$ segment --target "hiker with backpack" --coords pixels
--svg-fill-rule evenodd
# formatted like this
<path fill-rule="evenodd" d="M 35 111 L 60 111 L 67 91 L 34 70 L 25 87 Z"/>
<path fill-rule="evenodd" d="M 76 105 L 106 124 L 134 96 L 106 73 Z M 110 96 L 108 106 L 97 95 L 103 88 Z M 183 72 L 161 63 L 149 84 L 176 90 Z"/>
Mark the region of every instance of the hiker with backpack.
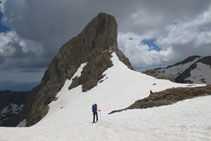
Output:
<path fill-rule="evenodd" d="M 93 123 L 97 122 L 98 120 L 98 115 L 97 111 L 101 111 L 97 109 L 97 104 L 93 104 L 92 106 L 93 118 Z M 96 122 L 95 120 L 96 118 Z"/>

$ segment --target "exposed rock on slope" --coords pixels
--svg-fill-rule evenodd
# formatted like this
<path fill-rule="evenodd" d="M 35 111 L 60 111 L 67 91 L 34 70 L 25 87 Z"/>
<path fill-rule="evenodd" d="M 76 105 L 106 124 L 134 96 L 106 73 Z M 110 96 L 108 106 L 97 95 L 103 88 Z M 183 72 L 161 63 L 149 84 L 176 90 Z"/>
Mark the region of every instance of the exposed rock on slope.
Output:
<path fill-rule="evenodd" d="M 79 86 L 77 85 L 82 85 L 82 91 L 84 92 L 92 88 L 97 85 L 98 81 L 104 77 L 103 75 L 102 75 L 104 71 L 108 68 L 112 66 L 112 62 L 110 61 L 111 55 L 109 51 L 104 51 L 99 55 L 94 58 L 96 59 L 93 59 L 90 61 L 88 63 L 84 68 L 80 77 L 78 77 L 74 78 L 72 83 L 69 88 L 69 89 Z"/>
<path fill-rule="evenodd" d="M 87 25 L 79 35 L 73 38 L 69 41 L 63 45 L 55 57 L 52 61 L 47 69 L 43 78 L 40 85 L 33 89 L 29 97 L 29 102 L 27 107 L 25 110 L 25 115 L 27 115 L 27 120 L 28 126 L 32 125 L 36 123 L 45 116 L 48 111 L 48 104 L 53 100 L 54 100 L 57 93 L 62 87 L 66 79 L 70 79 L 74 74 L 79 66 L 83 63 L 87 63 L 84 69 L 80 78 L 75 78 L 70 87 L 70 89 L 82 84 L 83 91 L 87 91 L 97 85 L 98 81 L 103 78 L 102 73 L 108 68 L 112 66 L 112 62 L 110 61 L 111 53 L 115 52 L 122 62 L 132 69 L 129 61 L 118 48 L 117 41 L 117 24 L 115 18 L 112 16 L 104 13 L 100 13 Z M 33 104 L 30 107 L 30 102 Z"/>
<path fill-rule="evenodd" d="M 164 79 L 169 80 L 173 82 L 175 82 L 175 79 L 173 74 L 161 74 L 159 73 L 155 70 L 147 70 L 142 73 L 144 73 L 148 75 L 152 76 L 158 79 Z"/>

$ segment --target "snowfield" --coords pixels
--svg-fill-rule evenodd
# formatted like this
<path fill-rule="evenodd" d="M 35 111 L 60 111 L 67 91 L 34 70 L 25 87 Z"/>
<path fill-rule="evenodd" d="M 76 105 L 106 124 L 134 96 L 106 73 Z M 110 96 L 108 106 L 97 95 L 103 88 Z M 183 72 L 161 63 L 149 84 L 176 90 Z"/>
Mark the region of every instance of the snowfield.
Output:
<path fill-rule="evenodd" d="M 197 58 L 192 61 L 188 62 L 184 64 L 180 64 L 178 65 L 165 68 L 160 68 L 159 71 L 160 72 L 163 74 L 168 74 L 169 75 L 173 74 L 175 78 L 177 77 L 187 69 L 189 68 L 187 67 L 189 67 L 200 59 L 200 58 L 201 57 Z"/>
<path fill-rule="evenodd" d="M 103 82 L 99 83 L 96 87 L 86 92 L 82 92 L 81 86 L 68 90 L 72 80 L 67 80 L 61 90 L 57 95 L 57 100 L 52 102 L 49 104 L 50 108 L 48 114 L 38 123 L 32 127 L 6 128 L 0 127 L 0 141 L 85 141 L 129 141 L 136 141 L 140 140 L 147 141 L 201 141 L 211 141 L 211 96 L 201 97 L 182 101 L 172 105 L 153 108 L 132 110 L 125 111 L 109 115 L 108 113 L 114 110 L 125 108 L 135 102 L 136 100 L 148 97 L 150 89 L 155 92 L 164 90 L 168 88 L 177 87 L 186 87 L 190 85 L 186 84 L 178 84 L 165 80 L 160 80 L 129 69 L 121 62 L 119 60 L 114 52 L 111 59 L 114 65 L 103 73 L 107 76 L 103 77 Z M 91 107 L 95 102 L 102 111 L 98 113 L 99 117 L 99 122 L 95 124 L 92 123 L 92 114 Z M 76 76 L 80 76 L 83 68 L 86 64 L 82 64 L 81 66 L 72 78 L 72 79 Z M 202 85 L 191 85 L 194 86 L 204 86 Z M 25 121 L 21 123 L 23 125 Z"/>
<path fill-rule="evenodd" d="M 191 71 L 191 76 L 185 79 L 186 80 L 191 80 L 192 82 L 201 83 L 204 81 L 206 84 L 211 84 L 211 74 L 210 76 L 211 72 L 211 68 L 210 70 L 211 67 L 209 65 L 199 62 L 198 61 L 197 66 L 194 70 Z"/>

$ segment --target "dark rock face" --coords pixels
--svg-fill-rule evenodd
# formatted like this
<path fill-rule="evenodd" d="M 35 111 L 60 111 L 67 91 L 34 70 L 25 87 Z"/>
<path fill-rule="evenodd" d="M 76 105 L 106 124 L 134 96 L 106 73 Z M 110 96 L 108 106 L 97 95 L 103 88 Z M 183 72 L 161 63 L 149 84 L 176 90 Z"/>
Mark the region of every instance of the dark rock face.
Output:
<path fill-rule="evenodd" d="M 70 89 L 76 87 L 80 85 L 82 85 L 82 91 L 84 92 L 88 90 L 89 90 L 97 85 L 98 81 L 104 77 L 103 75 L 102 75 L 104 71 L 108 68 L 112 66 L 112 62 L 110 61 L 111 55 L 109 51 L 105 51 L 103 52 L 90 61 L 88 63 L 84 68 L 82 72 L 80 77 L 73 78 L 73 81 L 69 88 Z"/>
<path fill-rule="evenodd" d="M 147 75 L 153 76 L 154 77 L 158 79 L 164 79 L 169 80 L 173 82 L 175 82 L 175 80 L 174 75 L 166 74 L 159 74 L 157 71 L 153 70 L 147 70 L 143 72 L 141 72 Z"/>
<path fill-rule="evenodd" d="M 96 86 L 98 81 L 103 78 L 102 73 L 108 68 L 112 66 L 112 62 L 110 60 L 112 52 L 115 52 L 122 62 L 132 69 L 130 62 L 118 48 L 117 41 L 117 24 L 115 18 L 112 16 L 104 13 L 100 13 L 87 25 L 79 35 L 73 38 L 69 41 L 63 45 L 55 57 L 52 61 L 47 69 L 43 78 L 40 85 L 33 89 L 28 97 L 27 108 L 24 110 L 27 117 L 28 126 L 32 125 L 36 123 L 46 115 L 48 111 L 48 104 L 55 99 L 55 97 L 58 92 L 62 87 L 66 79 L 70 79 L 74 74 L 82 63 L 87 63 L 84 69 L 80 78 L 74 78 L 73 82 L 70 87 L 70 89 L 82 84 L 83 91 L 87 91 Z"/>
<path fill-rule="evenodd" d="M 210 66 L 211 69 L 211 56 L 208 56 L 204 57 L 197 62 L 200 62 L 209 66 Z"/>
<path fill-rule="evenodd" d="M 26 99 L 26 94 L 27 96 L 28 92 L 20 92 L 4 91 L 0 91 L 0 126 L 11 127 L 13 127 L 17 125 L 22 115 L 23 110 L 25 105 Z"/>

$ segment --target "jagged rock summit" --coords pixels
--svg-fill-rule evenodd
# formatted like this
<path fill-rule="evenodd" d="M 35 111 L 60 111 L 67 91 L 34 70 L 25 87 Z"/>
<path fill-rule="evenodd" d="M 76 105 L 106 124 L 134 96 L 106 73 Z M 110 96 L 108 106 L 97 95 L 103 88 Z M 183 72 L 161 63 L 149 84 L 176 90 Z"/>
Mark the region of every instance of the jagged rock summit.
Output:
<path fill-rule="evenodd" d="M 110 15 L 104 13 L 100 13 L 83 29 L 81 33 L 63 45 L 50 64 L 43 77 L 40 85 L 33 89 L 30 94 L 28 99 L 28 103 L 26 107 L 24 115 L 26 116 L 27 122 L 27 127 L 36 123 L 46 115 L 48 111 L 48 105 L 51 101 L 55 100 L 55 97 L 58 92 L 63 86 L 66 80 L 71 78 L 82 63 L 87 63 L 83 70 L 81 76 L 74 78 L 72 83 L 69 87 L 69 89 L 73 88 L 79 85 L 82 85 L 82 91 L 87 91 L 96 86 L 99 80 L 103 78 L 103 72 L 108 68 L 112 66 L 111 57 L 111 53 L 115 52 L 121 61 L 125 64 L 132 69 L 130 62 L 118 48 L 117 39 L 117 23 L 114 17 Z"/>

